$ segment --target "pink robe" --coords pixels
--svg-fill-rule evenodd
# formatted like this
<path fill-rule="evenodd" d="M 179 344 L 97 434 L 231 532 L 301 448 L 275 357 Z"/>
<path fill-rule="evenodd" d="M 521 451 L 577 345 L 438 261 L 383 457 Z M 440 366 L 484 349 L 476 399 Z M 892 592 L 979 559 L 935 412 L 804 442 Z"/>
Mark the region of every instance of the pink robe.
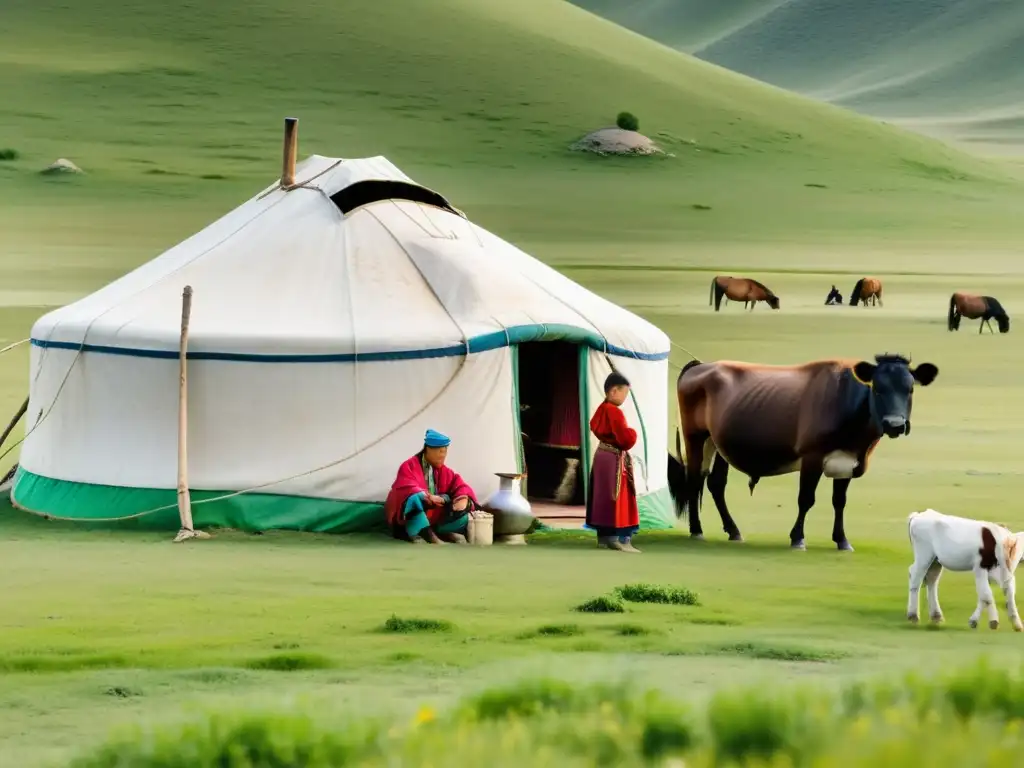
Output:
<path fill-rule="evenodd" d="M 417 493 L 429 494 L 428 484 L 423 470 L 420 454 L 416 454 L 401 464 L 385 502 L 385 514 L 388 525 L 392 527 L 400 527 L 404 525 L 404 508 L 409 497 Z M 434 468 L 435 488 L 435 495 L 447 495 L 452 501 L 461 496 L 466 496 L 472 501 L 474 506 L 479 506 L 474 491 L 461 477 L 446 465 Z M 426 513 L 432 527 L 444 523 L 444 508 L 431 505 L 425 501 Z"/>

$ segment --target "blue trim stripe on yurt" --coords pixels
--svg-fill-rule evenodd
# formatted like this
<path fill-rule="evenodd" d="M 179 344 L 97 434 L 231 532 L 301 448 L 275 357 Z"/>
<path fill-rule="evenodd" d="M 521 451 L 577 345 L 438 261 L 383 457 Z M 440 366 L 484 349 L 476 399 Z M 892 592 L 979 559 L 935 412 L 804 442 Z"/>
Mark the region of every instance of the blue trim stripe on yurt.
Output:
<path fill-rule="evenodd" d="M 562 340 L 583 345 L 613 355 L 648 361 L 668 360 L 669 352 L 651 353 L 636 352 L 609 343 L 600 335 L 571 325 L 553 324 L 511 326 L 504 330 L 472 337 L 464 344 L 426 349 L 329 354 L 267 354 L 189 351 L 186 356 L 190 360 L 208 360 L 265 363 L 342 363 L 408 360 L 459 356 L 489 351 L 519 343 Z M 167 359 L 178 359 L 179 352 L 171 350 L 141 349 L 38 339 L 32 338 L 31 344 L 37 347 L 136 357 Z"/>

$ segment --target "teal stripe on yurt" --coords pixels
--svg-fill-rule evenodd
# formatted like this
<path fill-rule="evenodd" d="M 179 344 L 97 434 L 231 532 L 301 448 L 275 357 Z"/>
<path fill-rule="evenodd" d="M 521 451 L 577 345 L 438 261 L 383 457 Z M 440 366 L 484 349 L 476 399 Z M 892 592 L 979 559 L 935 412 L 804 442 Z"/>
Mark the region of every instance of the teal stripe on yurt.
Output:
<path fill-rule="evenodd" d="M 9 496 L 14 506 L 36 514 L 103 527 L 127 527 L 145 530 L 176 530 L 180 527 L 176 490 L 124 487 L 59 480 L 35 474 L 19 467 Z M 288 530 L 325 533 L 345 533 L 387 530 L 381 502 L 354 501 L 260 493 L 243 494 L 207 503 L 194 504 L 202 500 L 227 495 L 230 491 L 192 490 L 193 522 L 197 528 L 218 527 L 245 531 Z M 144 515 L 140 514 L 157 508 L 161 511 Z"/>
<path fill-rule="evenodd" d="M 52 479 L 19 468 L 11 492 L 11 501 L 15 507 L 35 514 L 98 528 L 124 528 L 155 531 L 176 531 L 180 527 L 175 490 L 110 486 Z M 193 521 L 196 528 L 228 528 L 245 531 L 286 530 L 338 534 L 364 532 L 386 532 L 382 503 L 251 493 L 193 506 Z M 675 527 L 676 521 L 668 489 L 664 488 L 638 497 L 641 530 L 663 530 Z M 191 492 L 193 502 L 224 495 L 227 491 L 197 490 Z M 139 517 L 142 512 L 167 506 L 159 512 Z"/>
<path fill-rule="evenodd" d="M 490 351 L 526 342 L 562 340 L 614 355 L 648 361 L 668 360 L 669 352 L 649 353 L 634 351 L 608 343 L 605 338 L 594 332 L 574 326 L 561 324 L 535 324 L 510 327 L 504 330 L 472 337 L 466 343 L 426 349 L 328 354 L 268 354 L 192 351 L 187 352 L 188 360 L 208 360 L 261 363 L 341 363 L 407 360 L 460 356 Z M 179 354 L 176 350 L 155 350 L 37 339 L 33 338 L 30 343 L 35 347 L 61 349 L 91 353 L 178 360 Z"/>

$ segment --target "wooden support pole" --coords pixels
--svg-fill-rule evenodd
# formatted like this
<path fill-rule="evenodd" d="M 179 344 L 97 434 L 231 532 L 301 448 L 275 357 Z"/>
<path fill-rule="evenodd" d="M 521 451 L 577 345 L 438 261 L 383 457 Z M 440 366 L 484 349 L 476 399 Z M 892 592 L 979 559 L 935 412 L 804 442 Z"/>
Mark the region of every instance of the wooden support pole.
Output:
<path fill-rule="evenodd" d="M 20 408 L 8 425 L 0 437 L 0 447 L 2 447 L 4 443 L 17 424 L 26 412 L 29 404 L 29 397 L 27 396 Z"/>
<path fill-rule="evenodd" d="M 287 189 L 295 184 L 295 172 L 297 157 L 297 136 L 298 118 L 286 117 L 285 122 L 282 171 L 280 183 L 282 188 Z"/>
<path fill-rule="evenodd" d="M 183 293 L 179 358 L 179 371 L 178 449 L 177 460 L 177 498 L 181 528 L 175 540 L 177 542 L 192 538 L 207 538 L 207 533 L 194 531 L 188 480 L 187 425 L 188 421 L 187 350 L 192 298 L 192 286 L 185 286 Z"/>

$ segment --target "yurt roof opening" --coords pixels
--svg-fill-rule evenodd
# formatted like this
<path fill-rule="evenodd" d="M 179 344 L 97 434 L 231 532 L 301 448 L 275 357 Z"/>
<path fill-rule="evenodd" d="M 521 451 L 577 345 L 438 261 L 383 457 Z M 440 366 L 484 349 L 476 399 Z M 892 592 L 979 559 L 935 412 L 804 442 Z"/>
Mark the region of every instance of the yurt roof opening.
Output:
<path fill-rule="evenodd" d="M 555 498 L 566 506 L 583 505 L 588 467 L 598 444 L 587 426 L 613 364 L 633 383 L 625 415 L 638 432 L 636 477 L 642 528 L 667 528 L 675 523 L 666 477 L 669 338 L 654 325 L 590 291 L 471 221 L 440 194 L 418 184 L 385 158 L 340 159 L 313 155 L 296 166 L 293 122 L 286 131 L 283 178 L 176 246 L 99 290 L 40 318 L 32 328 L 27 433 L 11 495 L 15 505 L 33 512 L 83 521 L 134 519 L 141 527 L 177 528 L 179 361 L 183 288 L 193 288 L 187 347 L 187 475 L 195 527 L 220 526 L 249 530 L 282 529 L 341 532 L 371 529 L 383 523 L 382 504 L 400 463 L 420 449 L 426 428 L 438 429 L 452 438 L 448 462 L 484 498 L 498 487 L 497 473 L 527 471 L 527 493 L 541 506 Z M 575 489 L 562 482 L 574 460 L 581 481 Z"/>

